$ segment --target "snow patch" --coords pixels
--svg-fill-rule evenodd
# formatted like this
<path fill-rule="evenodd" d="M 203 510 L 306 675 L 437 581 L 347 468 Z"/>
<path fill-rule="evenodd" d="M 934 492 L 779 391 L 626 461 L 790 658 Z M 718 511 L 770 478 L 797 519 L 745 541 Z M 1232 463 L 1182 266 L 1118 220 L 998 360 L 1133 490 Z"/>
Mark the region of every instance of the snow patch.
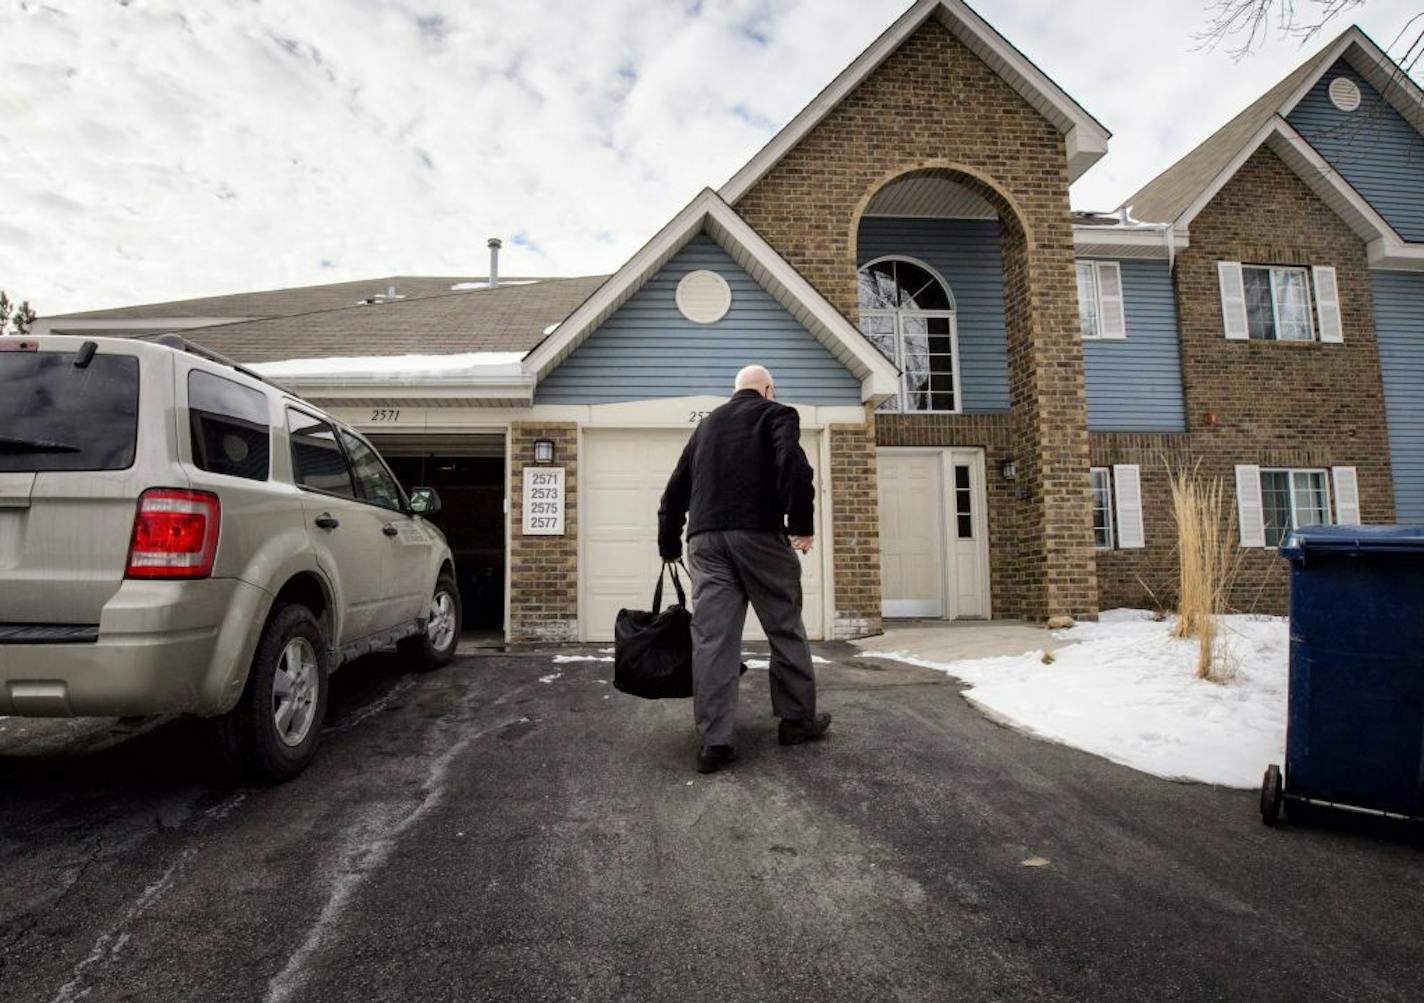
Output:
<path fill-rule="evenodd" d="M 754 657 L 746 658 L 745 663 L 749 669 L 769 669 L 770 660 L 768 658 Z M 813 654 L 811 657 L 813 664 L 831 664 L 831 660 Z M 743 652 L 744 657 L 745 656 L 753 653 Z"/>
<path fill-rule="evenodd" d="M 538 678 L 540 683 L 549 684 L 563 677 L 561 672 L 555 672 Z"/>
<path fill-rule="evenodd" d="M 454 283 L 450 287 L 451 291 L 487 290 L 491 288 L 487 280 L 483 281 L 471 281 Z M 542 280 L 536 279 L 499 279 L 495 288 L 506 286 L 517 286 L 534 284 Z"/>
<path fill-rule="evenodd" d="M 553 657 L 552 661 L 557 664 L 588 662 L 602 662 L 606 663 L 615 661 L 612 656 L 585 655 L 558 655 Z"/>
<path fill-rule="evenodd" d="M 1068 745 L 1157 776 L 1250 789 L 1257 787 L 1267 763 L 1282 761 L 1285 737 L 1289 626 L 1284 618 L 1236 615 L 1219 617 L 1220 637 L 1235 672 L 1230 682 L 1218 684 L 1194 678 L 1197 641 L 1170 637 L 1171 620 L 1159 621 L 1143 610 L 1112 610 L 1098 620 L 1055 633 L 1056 638 L 1077 642 L 1055 650 L 1052 664 L 1042 662 L 1043 652 L 944 663 L 925 660 L 904 652 L 864 652 L 858 657 L 889 659 L 941 671 L 971 685 L 964 697 L 987 713 L 1037 737 Z"/>
<path fill-rule="evenodd" d="M 318 377 L 326 379 L 378 379 L 384 381 L 421 378 L 457 379 L 463 377 L 486 376 L 518 376 L 522 374 L 520 363 L 526 352 L 473 352 L 435 355 L 421 354 L 311 358 L 298 358 L 252 364 L 248 367 L 262 376 L 280 380 Z"/>

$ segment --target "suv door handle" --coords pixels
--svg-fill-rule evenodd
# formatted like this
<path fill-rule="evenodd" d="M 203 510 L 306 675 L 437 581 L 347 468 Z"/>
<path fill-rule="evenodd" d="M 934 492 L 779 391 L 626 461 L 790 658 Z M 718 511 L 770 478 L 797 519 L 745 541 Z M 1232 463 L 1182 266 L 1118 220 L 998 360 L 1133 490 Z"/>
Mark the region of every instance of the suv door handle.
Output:
<path fill-rule="evenodd" d="M 394 524 L 388 523 L 383 526 L 382 532 L 389 537 L 394 537 L 398 535 L 398 529 Z"/>
<path fill-rule="evenodd" d="M 323 513 L 314 519 L 314 523 L 317 527 L 328 530 L 333 530 L 339 526 L 339 521 L 328 513 Z"/>

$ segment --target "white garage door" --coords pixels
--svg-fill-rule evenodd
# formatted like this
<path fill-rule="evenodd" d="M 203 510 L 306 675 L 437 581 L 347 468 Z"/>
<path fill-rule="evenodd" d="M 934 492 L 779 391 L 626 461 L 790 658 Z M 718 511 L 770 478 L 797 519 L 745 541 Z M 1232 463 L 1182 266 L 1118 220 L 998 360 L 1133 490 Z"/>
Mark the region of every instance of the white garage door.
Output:
<path fill-rule="evenodd" d="M 638 429 L 634 430 L 586 429 L 579 471 L 580 491 L 579 531 L 582 535 L 580 583 L 582 632 L 587 640 L 611 640 L 615 617 L 621 608 L 650 608 L 652 588 L 661 565 L 657 545 L 657 509 L 665 486 L 691 430 Z M 823 637 L 822 539 L 810 555 L 802 558 L 803 618 L 810 638 Z M 806 432 L 801 443 L 814 469 L 819 465 L 819 432 Z M 753 613 L 749 611 L 747 637 L 762 637 Z M 823 517 L 818 472 L 817 525 L 819 533 Z M 664 589 L 671 596 L 670 582 Z"/>

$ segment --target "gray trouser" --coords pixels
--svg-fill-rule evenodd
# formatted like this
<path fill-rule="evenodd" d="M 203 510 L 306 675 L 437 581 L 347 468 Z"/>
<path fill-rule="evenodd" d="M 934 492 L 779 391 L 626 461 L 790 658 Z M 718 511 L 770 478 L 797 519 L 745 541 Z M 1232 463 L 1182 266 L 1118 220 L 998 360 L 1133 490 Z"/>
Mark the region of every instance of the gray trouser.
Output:
<path fill-rule="evenodd" d="M 733 745 L 741 659 L 742 634 L 749 600 L 771 645 L 770 689 L 774 714 L 784 719 L 811 719 L 815 713 L 815 683 L 810 651 L 802 621 L 801 563 L 783 533 L 729 530 L 702 532 L 688 540 L 688 553 L 693 586 L 692 631 L 695 723 L 703 745 Z"/>

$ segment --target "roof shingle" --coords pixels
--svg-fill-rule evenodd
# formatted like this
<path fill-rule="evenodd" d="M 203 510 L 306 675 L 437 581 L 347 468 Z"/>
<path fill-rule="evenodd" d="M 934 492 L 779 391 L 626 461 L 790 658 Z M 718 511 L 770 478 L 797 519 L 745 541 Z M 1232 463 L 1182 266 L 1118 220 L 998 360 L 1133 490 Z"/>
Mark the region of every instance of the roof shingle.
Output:
<path fill-rule="evenodd" d="M 415 354 L 441 354 L 488 351 L 529 351 L 545 338 L 545 329 L 565 318 L 604 281 L 604 276 L 545 279 L 536 283 L 465 292 L 237 322 L 181 331 L 184 337 L 244 364 L 288 359 Z"/>

